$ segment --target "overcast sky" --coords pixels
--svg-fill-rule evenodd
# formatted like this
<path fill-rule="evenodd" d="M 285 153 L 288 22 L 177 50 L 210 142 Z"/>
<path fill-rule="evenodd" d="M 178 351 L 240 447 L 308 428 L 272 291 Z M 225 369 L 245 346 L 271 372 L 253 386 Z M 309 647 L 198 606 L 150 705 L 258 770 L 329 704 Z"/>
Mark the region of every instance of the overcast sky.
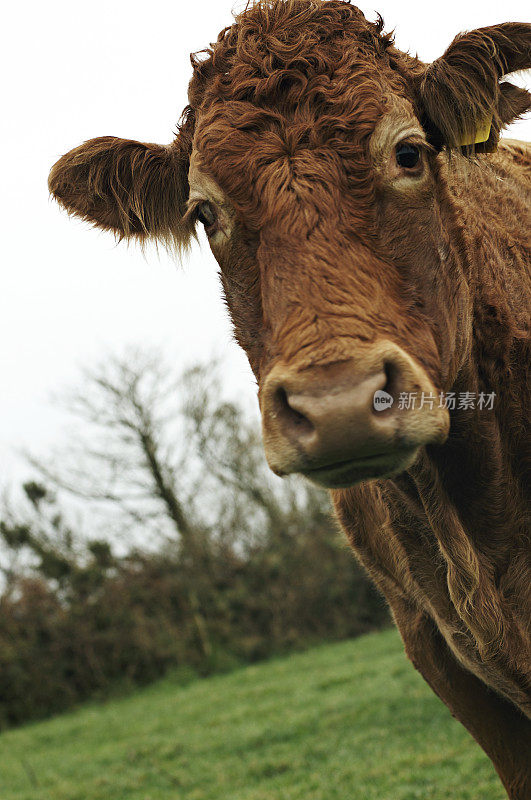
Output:
<path fill-rule="evenodd" d="M 135 246 L 116 245 L 113 238 L 69 217 L 47 198 L 48 170 L 61 154 L 89 138 L 106 134 L 168 144 L 185 102 L 190 73 L 189 53 L 207 46 L 231 20 L 231 4 L 222 0 L 202 0 L 196 3 L 124 0 L 94 0 L 87 4 L 49 0 L 45 3 L 11 3 L 3 13 L 1 58 L 4 83 L 2 110 L 2 288 L 0 294 L 0 484 L 24 474 L 15 448 L 28 447 L 41 455 L 59 435 L 63 418 L 48 400 L 51 394 L 76 381 L 81 366 L 134 343 L 160 346 L 175 359 L 176 368 L 216 354 L 224 356 L 230 385 L 237 391 L 253 392 L 253 381 L 245 358 L 231 339 L 230 329 L 219 291 L 216 264 L 204 241 L 180 268 L 163 252 L 148 251 L 145 258 Z M 526 21 L 528 1 L 448 0 L 443 5 L 417 1 L 376 0 L 359 6 L 371 20 L 379 10 L 389 30 L 395 28 L 397 44 L 428 61 L 440 56 L 457 32 L 502 21 Z M 516 124 L 509 134 L 522 139 L 531 139 L 531 120 Z"/>

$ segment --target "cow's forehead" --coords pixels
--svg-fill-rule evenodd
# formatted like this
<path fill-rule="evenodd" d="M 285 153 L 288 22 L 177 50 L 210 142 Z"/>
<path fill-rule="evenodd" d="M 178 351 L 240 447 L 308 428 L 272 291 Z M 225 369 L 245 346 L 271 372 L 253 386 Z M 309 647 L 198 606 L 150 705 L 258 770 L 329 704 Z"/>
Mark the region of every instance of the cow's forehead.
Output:
<path fill-rule="evenodd" d="M 230 204 L 244 214 L 251 227 L 261 228 L 271 215 L 279 224 L 293 202 L 314 207 L 317 213 L 335 214 L 331 198 L 339 187 L 343 206 L 348 195 L 359 205 L 365 205 L 370 194 L 367 188 L 398 142 L 407 138 L 421 143 L 427 140 L 411 101 L 402 96 L 391 93 L 384 95 L 380 91 L 371 95 L 369 114 L 360 107 L 344 117 L 326 116 L 323 123 L 308 107 L 291 119 L 274 110 L 265 110 L 247 103 L 218 103 L 199 114 L 189 176 L 191 197 L 205 197 L 222 207 Z"/>
<path fill-rule="evenodd" d="M 272 18 L 264 7 L 242 13 L 237 23 L 216 42 L 207 59 L 197 64 L 189 99 L 196 115 L 194 149 L 200 158 L 202 173 L 210 176 L 225 196 L 229 196 L 238 210 L 261 228 L 269 214 L 283 214 L 291 197 L 297 196 L 304 205 L 319 205 L 318 212 L 322 213 L 330 187 L 341 185 L 341 193 L 352 195 L 370 185 L 371 156 L 368 145 L 376 129 L 381 137 L 385 126 L 381 120 L 398 107 L 393 98 L 403 101 L 399 116 L 415 121 L 408 83 L 391 65 L 387 52 L 391 42 L 354 7 L 308 7 L 305 21 L 288 17 L 289 6 L 276 8 Z M 205 181 L 191 172 L 191 178 L 205 187 Z"/>

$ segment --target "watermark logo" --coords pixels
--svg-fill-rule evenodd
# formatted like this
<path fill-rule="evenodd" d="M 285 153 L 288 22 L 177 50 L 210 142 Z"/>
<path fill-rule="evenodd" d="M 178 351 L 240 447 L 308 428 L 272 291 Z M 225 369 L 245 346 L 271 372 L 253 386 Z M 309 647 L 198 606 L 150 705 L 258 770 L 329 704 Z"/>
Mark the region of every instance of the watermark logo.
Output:
<path fill-rule="evenodd" d="M 445 408 L 449 410 L 493 410 L 496 394 L 492 393 L 477 392 L 442 392 L 437 395 L 423 392 L 399 392 L 397 406 L 398 410 L 419 410 L 425 407 L 430 409 L 439 408 Z M 384 390 L 377 390 L 374 395 L 373 406 L 376 411 L 382 411 L 393 406 L 394 398 Z"/>
<path fill-rule="evenodd" d="M 373 402 L 373 406 L 376 411 L 382 411 L 389 408 L 393 405 L 394 399 L 390 394 L 382 390 L 377 390 L 374 394 Z"/>

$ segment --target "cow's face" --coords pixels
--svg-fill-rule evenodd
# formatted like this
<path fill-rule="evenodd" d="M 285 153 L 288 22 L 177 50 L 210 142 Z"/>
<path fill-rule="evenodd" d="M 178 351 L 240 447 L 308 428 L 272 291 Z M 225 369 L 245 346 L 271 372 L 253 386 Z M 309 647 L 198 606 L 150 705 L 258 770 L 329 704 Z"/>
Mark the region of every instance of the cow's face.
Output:
<path fill-rule="evenodd" d="M 447 197 L 446 160 L 436 152 L 442 140 L 452 145 L 463 143 L 479 125 L 480 108 L 471 122 L 454 99 L 454 126 L 443 96 L 451 82 L 446 74 L 440 103 L 437 80 L 420 64 L 395 50 L 378 26 L 368 23 L 357 9 L 337 0 L 320 4 L 312 0 L 272 1 L 243 12 L 235 26 L 223 33 L 207 60 L 197 64 L 190 88 L 191 112 L 171 149 L 122 142 L 109 154 L 108 140 L 96 140 L 63 157 L 52 174 L 52 191 L 72 211 L 130 235 L 166 235 L 184 241 L 198 221 L 203 224 L 217 260 L 237 339 L 246 352 L 258 382 L 266 453 L 272 469 L 280 474 L 300 472 L 324 486 L 341 487 L 402 471 L 412 464 L 422 446 L 444 443 L 449 427 L 448 411 L 440 405 L 439 394 L 451 387 L 470 347 L 470 310 L 462 233 Z M 493 112 L 493 138 L 504 120 Z M 90 163 L 83 157 L 89 147 L 100 148 Z M 127 147 L 137 148 L 129 161 L 123 156 Z M 149 170 L 158 161 L 157 183 Z M 139 185 L 148 197 L 140 203 Z M 79 182 L 86 187 L 80 201 Z M 162 173 L 171 191 L 164 191 Z"/>
<path fill-rule="evenodd" d="M 374 82 L 373 115 L 362 120 L 347 117 L 345 108 L 319 132 L 317 110 L 309 107 L 290 116 L 268 114 L 242 102 L 211 108 L 199 115 L 189 173 L 189 214 L 203 223 L 219 267 L 237 339 L 247 353 L 258 381 L 266 453 L 271 466 L 277 473 L 300 472 L 327 486 L 339 486 L 404 469 L 413 461 L 421 445 L 444 442 L 448 429 L 448 412 L 440 407 L 439 392 L 451 384 L 458 331 L 463 325 L 458 304 L 465 293 L 438 199 L 436 158 L 410 102 L 397 95 L 388 95 Z"/>

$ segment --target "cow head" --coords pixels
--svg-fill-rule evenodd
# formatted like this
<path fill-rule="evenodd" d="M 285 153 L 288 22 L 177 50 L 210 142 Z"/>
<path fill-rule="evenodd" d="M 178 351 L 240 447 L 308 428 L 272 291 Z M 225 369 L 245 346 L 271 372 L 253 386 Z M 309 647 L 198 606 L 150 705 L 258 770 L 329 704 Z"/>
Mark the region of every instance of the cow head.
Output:
<path fill-rule="evenodd" d="M 50 175 L 50 190 L 68 210 L 124 237 L 157 237 L 183 247 L 190 239 L 197 223 L 203 224 L 221 271 L 221 277 L 237 340 L 245 350 L 258 381 L 266 455 L 277 474 L 299 472 L 328 487 L 341 487 L 408 469 L 423 446 L 444 443 L 449 427 L 448 411 L 428 399 L 451 387 L 469 354 L 471 337 L 469 278 L 462 228 L 447 194 L 449 161 L 440 151 L 495 149 L 501 128 L 529 107 L 528 93 L 500 80 L 504 74 L 530 66 L 531 26 L 511 22 L 459 36 L 441 59 L 428 66 L 398 51 L 380 23 L 369 23 L 358 9 L 343 0 L 263 0 L 247 8 L 202 57 L 192 57 L 194 72 L 183 122 L 174 144 L 161 146 L 108 137 L 89 141 L 61 158 Z M 398 397 L 416 396 L 416 408 L 402 408 Z"/>

